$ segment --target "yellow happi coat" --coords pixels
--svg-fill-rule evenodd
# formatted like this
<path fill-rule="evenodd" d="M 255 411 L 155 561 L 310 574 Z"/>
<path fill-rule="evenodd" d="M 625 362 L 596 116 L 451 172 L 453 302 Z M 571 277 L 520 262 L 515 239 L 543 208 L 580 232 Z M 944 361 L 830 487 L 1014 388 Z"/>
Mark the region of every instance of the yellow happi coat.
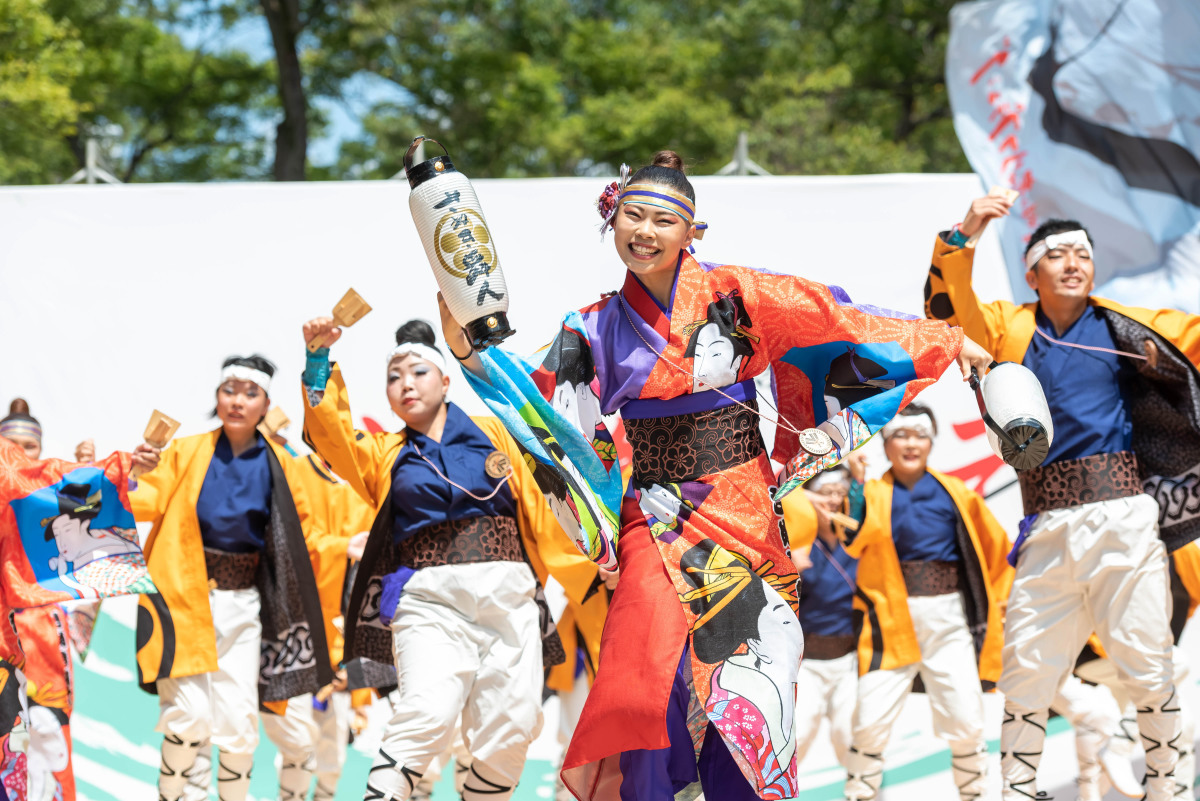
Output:
<path fill-rule="evenodd" d="M 316 455 L 310 454 L 294 458 L 298 474 L 311 511 L 311 533 L 307 541 L 324 618 L 331 663 L 336 668 L 342 660 L 343 636 L 334 621 L 341 616 L 348 562 L 347 555 L 349 539 L 358 533 L 369 532 L 375 513 L 348 484 L 339 481 Z"/>
<path fill-rule="evenodd" d="M 1108 299 L 1089 296 L 1089 305 L 1102 310 L 1118 350 L 1143 355 L 1146 341 L 1153 341 L 1158 351 L 1158 364 L 1153 369 L 1145 360 L 1129 360 L 1137 373 L 1127 393 L 1133 429 L 1131 448 L 1137 456 L 1144 490 L 1160 504 L 1160 536 L 1170 552 L 1200 536 L 1200 481 L 1194 478 L 1200 468 L 1196 455 L 1200 448 L 1200 374 L 1195 365 L 1200 362 L 1200 317 L 1175 310 L 1152 310 L 1124 306 Z M 981 302 L 972 288 L 973 247 L 956 248 L 937 236 L 925 290 L 925 315 L 962 327 L 966 335 L 988 350 L 997 361 L 1022 363 L 1036 331 L 1037 302 L 1017 305 L 1007 301 Z"/>
<path fill-rule="evenodd" d="M 219 428 L 211 432 L 175 439 L 162 454 L 158 467 L 138 478 L 137 487 L 129 496 L 135 519 L 154 524 L 144 546 L 148 569 L 161 594 L 140 596 L 139 605 L 137 659 L 142 687 L 151 691 L 157 679 L 190 676 L 217 671 L 217 651 L 209 598 L 210 587 L 196 505 L 221 432 Z M 291 504 L 298 518 L 306 546 L 311 536 L 310 509 L 298 467 L 291 456 L 268 438 L 266 442 L 282 470 L 286 485 L 272 484 L 272 504 Z M 295 566 L 301 589 L 312 586 L 311 564 L 307 561 Z M 330 677 L 328 668 L 320 667 L 321 677 Z M 318 637 L 321 651 L 327 647 L 323 636 Z"/>
<path fill-rule="evenodd" d="M 1188 605 L 1186 617 L 1190 619 L 1200 604 L 1200 544 L 1194 541 L 1171 554 L 1175 570 L 1187 592 L 1188 598 Z"/>
<path fill-rule="evenodd" d="M 811 549 L 817 534 L 818 520 L 815 508 L 803 491 L 790 493 L 781 501 L 784 517 L 784 526 L 787 536 L 788 546 L 794 555 Z"/>
<path fill-rule="evenodd" d="M 320 404 L 310 407 L 306 392 L 302 387 L 305 442 L 330 463 L 334 470 L 373 510 L 376 517 L 392 491 L 392 468 L 406 440 L 405 433 L 382 432 L 371 434 L 355 429 L 347 391 L 339 366 L 334 363 Z M 552 575 L 564 589 L 569 600 L 581 605 L 602 594 L 597 566 L 576 550 L 555 519 L 544 496 L 534 480 L 518 447 L 499 420 L 492 417 L 472 417 L 473 421 L 496 447 L 510 459 L 515 472 L 509 483 L 517 512 L 517 522 L 526 554 L 538 580 L 544 585 L 548 575 Z M 357 654 L 343 654 L 347 660 Z M 391 521 L 385 521 L 389 534 Z M 347 618 L 347 627 L 354 624 Z M 356 613 L 348 609 L 348 616 Z"/>
<path fill-rule="evenodd" d="M 854 608 L 862 620 L 858 651 L 860 675 L 872 670 L 898 668 L 920 661 L 921 655 L 908 606 L 908 596 L 892 534 L 891 510 L 894 478 L 890 469 L 881 479 L 868 481 L 864 487 L 865 515 L 859 531 L 843 546 L 849 555 L 859 560 Z M 959 514 L 959 544 L 962 557 L 960 569 L 966 570 L 969 590 L 962 593 L 968 624 L 974 629 L 980 680 L 993 683 L 999 679 L 1003 638 L 1003 603 L 1007 598 L 1014 574 L 1006 559 L 1010 546 L 1007 535 L 978 494 L 967 488 L 960 479 L 932 470 L 927 471 L 947 490 Z"/>
<path fill-rule="evenodd" d="M 566 656 L 566 661 L 549 669 L 546 680 L 547 689 L 568 693 L 574 686 L 577 664 L 578 648 L 584 651 L 585 680 L 590 684 L 594 680 L 600 655 L 600 643 L 608 608 L 608 595 L 605 588 L 601 588 L 582 604 L 569 599 L 566 607 L 556 624 L 556 628 L 563 645 Z"/>

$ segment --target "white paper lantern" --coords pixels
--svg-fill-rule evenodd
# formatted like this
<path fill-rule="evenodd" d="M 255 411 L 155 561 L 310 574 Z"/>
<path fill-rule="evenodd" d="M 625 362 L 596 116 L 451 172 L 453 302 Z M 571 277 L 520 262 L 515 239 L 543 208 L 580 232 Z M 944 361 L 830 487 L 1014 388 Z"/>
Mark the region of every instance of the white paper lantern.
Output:
<path fill-rule="evenodd" d="M 439 288 L 452 314 L 466 330 L 474 348 L 481 350 L 498 343 L 514 333 L 507 320 L 508 292 L 493 240 L 475 192 L 468 178 L 456 169 L 446 154 L 413 165 L 412 158 L 419 145 L 426 141 L 443 147 L 433 140 L 418 136 L 411 145 L 404 159 L 405 172 L 411 187 L 409 201 L 410 209 Z"/>
<path fill-rule="evenodd" d="M 1015 469 L 1022 470 L 1039 466 L 1044 462 L 1053 440 L 1053 424 L 1043 390 L 1036 376 L 1028 368 L 1013 362 L 1004 362 L 993 367 L 981 381 L 975 386 L 981 413 L 987 423 L 987 437 L 994 452 Z"/>

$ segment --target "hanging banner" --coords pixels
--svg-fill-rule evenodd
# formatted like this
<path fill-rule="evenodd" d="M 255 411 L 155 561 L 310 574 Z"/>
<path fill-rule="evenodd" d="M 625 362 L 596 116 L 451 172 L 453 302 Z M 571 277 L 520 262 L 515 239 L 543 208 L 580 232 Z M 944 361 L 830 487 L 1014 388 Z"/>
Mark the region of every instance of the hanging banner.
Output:
<path fill-rule="evenodd" d="M 946 59 L 946 79 L 957 133 L 969 161 L 985 187 L 1003 186 L 1022 193 L 1009 216 L 997 224 L 1014 297 L 1020 302 L 1034 299 L 1024 280 L 1023 250 L 1038 223 L 1050 218 L 1076 219 L 1088 229 L 1095 243 L 1096 293 L 1131 305 L 1176 308 L 1200 314 L 1200 40 L 1200 4 L 1170 0 L 989 0 L 959 4 L 951 11 L 951 32 Z"/>

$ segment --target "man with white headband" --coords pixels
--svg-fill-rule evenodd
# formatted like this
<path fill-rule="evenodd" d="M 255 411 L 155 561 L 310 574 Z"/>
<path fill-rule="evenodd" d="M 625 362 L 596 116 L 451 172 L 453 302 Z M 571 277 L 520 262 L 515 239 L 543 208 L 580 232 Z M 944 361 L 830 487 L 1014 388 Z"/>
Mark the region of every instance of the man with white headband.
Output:
<path fill-rule="evenodd" d="M 1120 673 L 1138 712 L 1138 727 L 1147 750 L 1146 799 L 1157 801 L 1174 796 L 1181 723 L 1173 676 L 1167 554 L 1200 536 L 1200 511 L 1193 503 L 1200 457 L 1200 322 L 1180 311 L 1131 308 L 1091 295 L 1094 284 L 1093 242 L 1080 222 L 1051 219 L 1033 231 L 1026 254 L 1026 281 L 1039 299 L 1020 306 L 1005 301 L 981 302 L 972 289 L 973 244 L 990 219 L 1007 216 L 1012 201 L 998 194 L 975 200 L 963 221 L 937 238 L 925 293 L 927 316 L 957 324 L 1001 361 L 1021 362 L 1039 377 L 1054 423 L 1054 438 L 1043 466 L 1018 472 L 1025 515 L 1011 560 L 1017 569 L 1007 615 L 1000 691 L 1007 697 L 1001 739 L 1004 799 L 1035 798 L 1048 706 L 1093 630 Z"/>
<path fill-rule="evenodd" d="M 857 562 L 845 552 L 839 540 L 845 531 L 828 514 L 843 508 L 851 487 L 851 474 L 843 464 L 819 473 L 804 484 L 804 492 L 789 497 L 811 504 L 815 517 L 815 537 L 810 547 L 803 536 L 812 526 L 787 526 L 793 561 L 800 571 L 798 616 L 805 636 L 804 658 L 798 674 L 795 711 L 796 759 L 802 771 L 805 756 L 816 738 L 822 718 L 829 720 L 829 734 L 838 761 L 845 766 L 850 747 L 852 714 L 855 708 L 858 678 L 853 600 Z M 785 498 L 785 517 L 788 502 Z"/>
<path fill-rule="evenodd" d="M 856 801 L 876 799 L 883 776 L 883 752 L 915 678 L 919 676 L 930 699 L 935 733 L 949 742 L 954 782 L 963 801 L 976 801 L 985 795 L 987 762 L 983 694 L 999 677 L 1003 611 L 1012 572 L 1005 559 L 1009 546 L 1007 536 L 980 496 L 958 479 L 926 468 L 937 426 L 931 409 L 914 401 L 883 427 L 884 449 L 891 467 L 880 479 L 864 482 L 866 468 L 860 457 L 850 463 L 856 479 L 850 497 L 862 492 L 862 504 L 851 504 L 851 512 L 862 524 L 845 543 L 846 554 L 859 559 L 854 606 L 864 620 L 858 641 L 859 680 L 845 796 Z"/>

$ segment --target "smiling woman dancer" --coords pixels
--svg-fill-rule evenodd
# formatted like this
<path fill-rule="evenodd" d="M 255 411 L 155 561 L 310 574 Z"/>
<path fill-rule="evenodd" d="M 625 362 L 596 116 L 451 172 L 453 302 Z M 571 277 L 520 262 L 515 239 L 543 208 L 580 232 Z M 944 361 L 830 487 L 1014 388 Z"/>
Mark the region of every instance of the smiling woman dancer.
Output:
<path fill-rule="evenodd" d="M 277 704 L 280 714 L 289 698 L 316 691 L 333 680 L 320 604 L 306 542 L 308 508 L 291 455 L 256 431 L 269 406 L 268 390 L 274 366 L 262 356 L 227 358 L 216 393 L 216 415 L 223 425 L 214 431 L 175 440 L 156 469 L 142 477 L 131 499 L 136 519 L 154 524 L 145 546 L 148 565 L 162 595 L 143 596 L 138 619 L 138 665 L 142 687 L 161 696 L 158 730 L 164 734 L 159 785 L 160 799 L 175 801 L 183 795 L 201 745 L 208 738 L 218 749 L 218 793 L 221 801 L 241 801 L 246 797 L 259 730 L 259 704 Z M 309 775 L 292 777 L 307 790 Z M 305 761 L 288 754 L 290 762 Z"/>
<path fill-rule="evenodd" d="M 554 631 L 536 581 L 550 570 L 572 599 L 581 603 L 601 589 L 597 568 L 567 545 L 513 440 L 495 418 L 472 418 L 446 399 L 451 380 L 429 324 L 415 319 L 400 326 L 386 363 L 388 403 L 406 427 L 401 433 L 357 433 L 340 369 L 328 361 L 328 346 L 309 354 L 305 375 L 305 439 L 377 512 L 357 574 L 346 616 L 345 658 L 362 657 L 396 667 L 399 684 L 389 722 L 367 784 L 365 799 L 407 799 L 433 759 L 448 749 L 460 718 L 471 765 L 461 793 L 466 800 L 505 801 L 520 778 L 528 747 L 540 730 L 544 631 Z M 304 325 L 305 341 L 335 342 L 341 335 L 330 318 L 317 318 Z"/>
<path fill-rule="evenodd" d="M 577 517 L 568 530 L 594 562 L 621 570 L 602 644 L 599 673 L 564 763 L 563 779 L 580 799 L 665 800 L 698 778 L 708 799 L 784 799 L 796 795 L 796 762 L 792 720 L 802 636 L 796 614 L 796 574 L 783 539 L 772 495 L 776 482 L 758 429 L 759 407 L 752 379 L 772 367 L 779 401 L 775 458 L 790 463 L 789 486 L 836 462 L 861 443 L 957 358 L 964 370 L 991 362 L 986 353 L 953 328 L 851 303 L 843 291 L 799 278 L 695 260 L 688 249 L 704 225 L 695 222 L 695 194 L 678 156 L 668 150 L 624 184 L 608 186 L 598 205 L 626 271 L 623 289 L 567 317 L 549 350 L 529 364 L 496 347 L 475 355 L 461 326 L 442 308 L 444 335 L 478 391 L 553 481 L 543 484 L 552 502 Z M 633 452 L 633 482 L 624 493 L 612 438 L 602 416 L 620 411 Z M 848 356 L 861 369 L 830 383 L 831 367 Z M 827 397 L 839 402 L 830 418 Z"/>

